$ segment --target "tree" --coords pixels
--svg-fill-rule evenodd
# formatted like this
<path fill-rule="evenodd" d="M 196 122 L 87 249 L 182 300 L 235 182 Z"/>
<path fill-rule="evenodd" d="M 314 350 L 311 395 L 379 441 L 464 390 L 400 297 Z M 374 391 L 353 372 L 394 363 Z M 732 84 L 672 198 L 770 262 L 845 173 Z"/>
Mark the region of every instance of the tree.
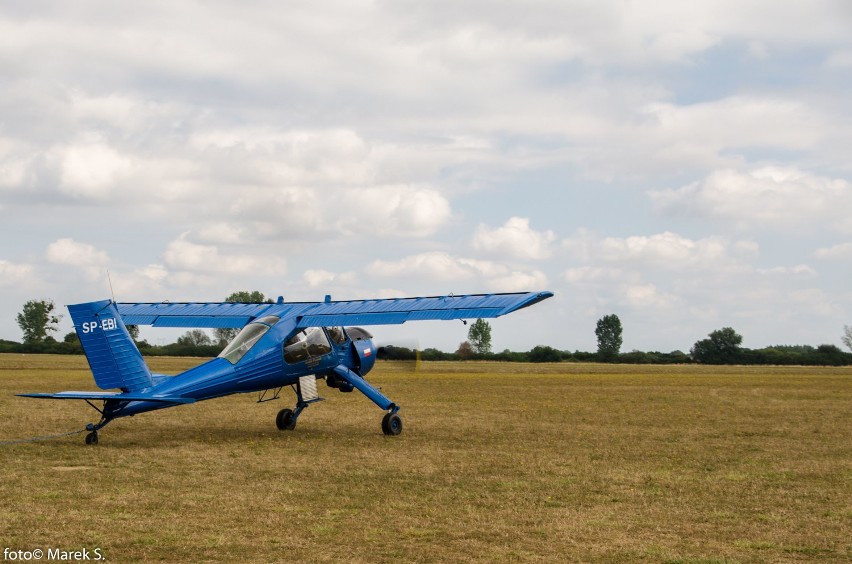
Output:
<path fill-rule="evenodd" d="M 742 343 L 743 337 L 730 327 L 726 327 L 712 332 L 708 335 L 709 338 L 696 342 L 690 352 L 692 358 L 698 362 L 708 364 L 733 364 L 741 360 L 741 355 L 742 351 L 740 344 Z"/>
<path fill-rule="evenodd" d="M 481 318 L 479 318 L 471 325 L 468 334 L 468 339 L 475 352 L 480 355 L 489 354 L 491 351 L 491 329 L 490 324 Z"/>
<path fill-rule="evenodd" d="M 129 334 L 134 341 L 138 341 L 139 340 L 139 336 L 140 330 L 138 325 L 126 325 L 126 328 Z"/>
<path fill-rule="evenodd" d="M 539 345 L 530 350 L 527 356 L 529 361 L 538 363 L 557 362 L 562 362 L 562 354 L 560 351 L 549 346 L 543 346 Z"/>
<path fill-rule="evenodd" d="M 22 311 L 17 316 L 17 322 L 23 333 L 23 339 L 24 343 L 42 343 L 47 339 L 50 333 L 58 330 L 57 325 L 61 319 L 61 315 L 54 314 L 55 306 L 52 300 L 30 300 L 24 304 Z"/>
<path fill-rule="evenodd" d="M 212 341 L 209 335 L 205 331 L 198 329 L 195 329 L 188 331 L 182 336 L 177 339 L 177 344 L 183 346 L 190 346 L 194 347 L 199 346 L 210 345 Z"/>
<path fill-rule="evenodd" d="M 472 357 L 474 353 L 473 348 L 470 342 L 464 340 L 459 346 L 455 354 L 457 355 L 460 360 L 466 360 Z"/>
<path fill-rule="evenodd" d="M 225 302 L 234 303 L 272 303 L 272 299 L 267 299 L 263 293 L 259 291 L 235 291 L 225 299 Z M 220 346 L 224 346 L 231 341 L 232 341 L 239 331 L 239 329 L 229 328 L 218 328 L 214 330 L 214 335 L 216 340 Z"/>
<path fill-rule="evenodd" d="M 598 355 L 600 360 L 611 361 L 617 359 L 622 343 L 622 325 L 620 320 L 616 314 L 610 314 L 605 316 L 598 320 L 595 332 L 598 342 Z"/>
<path fill-rule="evenodd" d="M 844 326 L 844 336 L 842 337 L 842 341 L 852 352 L 852 327 L 848 326 Z"/>

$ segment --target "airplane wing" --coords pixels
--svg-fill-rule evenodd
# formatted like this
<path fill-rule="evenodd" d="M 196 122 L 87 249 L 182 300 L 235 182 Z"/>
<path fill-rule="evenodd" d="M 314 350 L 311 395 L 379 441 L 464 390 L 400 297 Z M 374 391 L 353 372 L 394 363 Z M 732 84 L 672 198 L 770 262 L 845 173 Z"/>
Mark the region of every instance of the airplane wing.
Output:
<path fill-rule="evenodd" d="M 126 324 L 174 327 L 239 328 L 256 318 L 271 315 L 296 319 L 298 328 L 319 326 L 399 324 L 416 320 L 448 320 L 498 317 L 532 305 L 553 296 L 552 291 L 534 292 L 460 295 L 343 301 L 305 302 L 286 303 L 280 300 L 274 304 L 206 303 L 118 303 L 118 310 Z"/>
<path fill-rule="evenodd" d="M 276 311 L 280 309 L 280 304 L 251 304 L 222 302 L 214 303 L 177 303 L 163 302 L 161 303 L 116 303 L 118 311 L 126 325 L 149 325 L 157 327 L 224 328 L 241 328 L 254 319 L 263 315 L 273 315 L 266 312 L 277 305 Z"/>

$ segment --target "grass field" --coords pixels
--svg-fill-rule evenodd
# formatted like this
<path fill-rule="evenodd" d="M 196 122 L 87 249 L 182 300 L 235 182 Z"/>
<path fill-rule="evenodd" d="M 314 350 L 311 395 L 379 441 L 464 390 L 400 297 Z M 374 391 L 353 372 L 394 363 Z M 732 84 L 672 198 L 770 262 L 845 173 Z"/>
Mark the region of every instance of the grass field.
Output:
<path fill-rule="evenodd" d="M 425 363 L 415 376 L 404 366 L 380 362 L 369 378 L 401 405 L 405 429 L 400 437 L 385 437 L 380 430 L 381 411 L 359 393 L 345 394 L 320 386 L 327 400 L 307 409 L 294 432 L 277 432 L 273 416 L 293 398 L 257 405 L 255 395 L 235 396 L 114 421 L 100 433 L 100 446 L 84 446 L 82 435 L 49 441 L 0 447 L 0 549 L 101 549 L 108 561 L 353 561 L 357 562 L 558 561 L 747 562 L 850 561 L 852 557 L 852 368 L 773 368 L 471 363 Z M 95 412 L 83 403 L 13 398 L 15 392 L 95 389 L 83 357 L 0 355 L 0 440 L 68 431 L 95 420 Z M 186 359 L 152 359 L 152 369 L 172 374 L 197 362 Z"/>

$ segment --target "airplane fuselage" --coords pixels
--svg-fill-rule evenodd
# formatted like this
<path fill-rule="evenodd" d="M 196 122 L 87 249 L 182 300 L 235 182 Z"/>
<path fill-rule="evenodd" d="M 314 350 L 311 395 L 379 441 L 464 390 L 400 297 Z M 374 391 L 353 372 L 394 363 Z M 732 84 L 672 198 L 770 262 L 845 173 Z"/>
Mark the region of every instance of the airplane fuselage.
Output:
<path fill-rule="evenodd" d="M 235 363 L 222 355 L 174 376 L 153 374 L 154 385 L 144 392 L 160 396 L 189 398 L 200 401 L 237 393 L 258 392 L 296 384 L 302 376 L 314 375 L 318 378 L 327 378 L 329 386 L 350 392 L 353 388 L 336 377 L 335 368 L 342 366 L 363 377 L 372 369 L 377 349 L 370 338 L 363 338 L 364 330 L 335 328 L 310 328 L 315 332 L 322 332 L 319 345 L 312 351 L 304 347 L 301 354 L 293 354 L 285 344 L 289 334 L 282 338 L 282 330 L 274 326 Z M 136 401 L 126 402 L 111 400 L 106 403 L 104 414 L 111 418 L 124 417 L 173 406 L 168 403 L 148 401 Z M 344 331 L 337 334 L 339 342 L 330 337 L 332 331 Z M 358 333 L 354 340 L 348 333 Z"/>

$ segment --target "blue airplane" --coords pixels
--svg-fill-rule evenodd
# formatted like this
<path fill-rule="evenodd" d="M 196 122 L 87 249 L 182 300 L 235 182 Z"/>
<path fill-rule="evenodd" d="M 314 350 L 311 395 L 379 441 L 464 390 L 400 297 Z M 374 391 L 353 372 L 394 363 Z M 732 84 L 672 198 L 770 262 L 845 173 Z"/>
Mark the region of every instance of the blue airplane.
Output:
<path fill-rule="evenodd" d="M 279 430 L 293 430 L 301 413 L 308 405 L 318 400 L 317 380 L 324 379 L 327 386 L 342 392 L 360 391 L 384 411 L 381 428 L 386 435 L 399 435 L 403 428 L 398 406 L 364 378 L 375 364 L 377 350 L 368 331 L 351 325 L 386 325 L 418 320 L 454 320 L 498 317 L 532 305 L 553 296 L 550 291 L 537 292 L 467 295 L 347 301 L 332 301 L 328 295 L 323 302 L 286 302 L 280 297 L 276 303 L 117 303 L 107 300 L 67 306 L 97 385 L 105 391 L 67 391 L 55 393 L 18 394 L 23 397 L 85 401 L 102 415 L 99 423 L 87 425 L 86 444 L 98 444 L 98 431 L 114 419 L 238 393 L 261 392 L 260 402 L 277 399 L 284 386 L 292 386 L 297 400 L 295 407 L 279 410 L 275 421 Z M 242 328 L 216 358 L 174 376 L 151 373 L 124 324 L 162 327 L 215 328 Z M 91 402 L 104 402 L 101 409 Z"/>

